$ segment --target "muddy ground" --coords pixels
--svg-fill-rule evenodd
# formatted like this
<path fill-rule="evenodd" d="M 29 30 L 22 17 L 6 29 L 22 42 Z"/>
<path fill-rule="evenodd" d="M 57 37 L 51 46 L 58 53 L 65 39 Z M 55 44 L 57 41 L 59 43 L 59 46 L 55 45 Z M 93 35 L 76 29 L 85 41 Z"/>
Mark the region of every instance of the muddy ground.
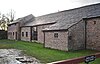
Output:
<path fill-rule="evenodd" d="M 0 49 L 0 64 L 41 64 L 40 61 L 33 57 L 25 55 L 26 54 L 23 54 L 21 50 L 13 49 Z"/>

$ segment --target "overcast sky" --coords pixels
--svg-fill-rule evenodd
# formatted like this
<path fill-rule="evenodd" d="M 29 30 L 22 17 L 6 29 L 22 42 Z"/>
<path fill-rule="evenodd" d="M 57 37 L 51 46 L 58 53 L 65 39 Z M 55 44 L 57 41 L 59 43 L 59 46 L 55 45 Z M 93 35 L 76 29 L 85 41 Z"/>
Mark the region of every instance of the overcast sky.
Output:
<path fill-rule="evenodd" d="M 6 13 L 10 11 L 12 8 L 16 13 L 16 18 L 22 17 L 27 15 L 32 14 L 35 16 L 39 16 L 51 13 L 55 13 L 54 12 L 66 10 L 79 7 L 86 5 L 97 3 L 100 3 L 100 0 L 0 0 L 0 12 L 2 13 Z"/>

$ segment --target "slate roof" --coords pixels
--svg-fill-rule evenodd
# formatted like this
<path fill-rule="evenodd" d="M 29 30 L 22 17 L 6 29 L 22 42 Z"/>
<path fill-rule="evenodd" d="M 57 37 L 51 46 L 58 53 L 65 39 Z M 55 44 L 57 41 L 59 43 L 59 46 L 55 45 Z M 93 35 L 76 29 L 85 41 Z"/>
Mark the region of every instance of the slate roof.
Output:
<path fill-rule="evenodd" d="M 27 23 L 32 22 L 34 20 L 34 16 L 31 14 L 24 17 L 20 18 L 19 18 L 16 20 L 8 24 L 10 25 L 11 24 L 18 23 L 19 22 L 23 25 Z"/>
<path fill-rule="evenodd" d="M 37 26 L 42 25 L 51 24 L 52 23 L 53 24 L 57 22 L 55 21 L 41 21 L 37 20 L 39 21 L 35 20 L 31 22 L 25 24 L 24 26 L 28 26 L 26 27 L 31 26 Z"/>
<path fill-rule="evenodd" d="M 100 16 L 100 3 L 99 3 L 97 4 L 96 4 L 85 6 L 78 8 L 67 10 L 59 12 L 46 15 L 42 16 L 40 16 L 40 20 L 43 21 L 41 20 L 46 21 L 55 21 L 58 22 L 54 24 L 49 27 L 50 28 L 43 29 L 44 31 L 47 30 L 58 30 L 67 29 L 71 26 L 79 21 L 83 18 L 87 18 Z"/>
<path fill-rule="evenodd" d="M 74 24 L 75 24 L 81 20 L 83 18 L 88 18 L 93 17 L 100 16 L 100 3 L 96 4 L 95 4 L 81 7 L 73 9 L 62 11 L 58 12 L 45 15 L 40 16 L 38 17 L 34 17 L 34 19 L 32 14 L 28 16 L 21 18 L 14 22 L 12 23 L 20 22 L 24 25 L 22 26 L 35 26 L 45 24 L 54 23 L 56 24 L 51 25 L 49 28 L 43 29 L 44 31 L 47 30 L 58 30 L 67 29 Z M 27 21 L 26 23 L 24 22 Z"/>

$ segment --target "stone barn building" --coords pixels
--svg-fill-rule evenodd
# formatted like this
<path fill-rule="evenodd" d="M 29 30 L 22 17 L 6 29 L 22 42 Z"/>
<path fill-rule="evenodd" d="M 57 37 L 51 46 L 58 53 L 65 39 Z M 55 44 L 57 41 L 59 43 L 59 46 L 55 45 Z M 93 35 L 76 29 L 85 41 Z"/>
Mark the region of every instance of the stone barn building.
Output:
<path fill-rule="evenodd" d="M 34 17 L 31 13 L 30 15 L 20 18 L 19 18 L 16 20 L 8 24 L 8 39 L 15 40 L 21 40 L 21 35 L 20 37 L 21 33 L 21 29 L 20 28 L 25 24 L 28 22 L 30 22 L 34 20 Z"/>
<path fill-rule="evenodd" d="M 18 19 L 13 22 L 10 23 L 8 27 L 8 39 L 20 40 L 27 41 L 34 41 L 34 40 L 39 42 L 45 45 L 44 46 L 44 47 L 56 49 L 61 50 L 67 51 L 72 50 L 88 49 L 99 50 L 100 52 L 100 38 L 99 40 L 100 34 L 99 35 L 100 31 L 100 27 L 99 29 L 100 25 L 99 26 L 100 22 L 100 3 L 99 3 L 97 4 L 96 4 L 85 6 L 78 8 L 62 11 L 45 15 L 37 17 L 32 16 L 34 15 L 29 15 Z"/>
<path fill-rule="evenodd" d="M 30 15 L 20 18 L 12 22 L 8 25 L 8 39 L 14 40 L 18 40 L 29 41 L 35 40 L 41 43 L 44 43 L 44 37 L 43 39 L 44 35 L 42 31 L 42 29 L 47 28 L 51 25 L 57 22 L 53 21 L 49 21 L 51 20 L 47 21 L 45 20 L 47 19 L 43 19 L 47 17 L 47 16 L 43 15 L 45 16 L 34 17 L 31 13 Z"/>
<path fill-rule="evenodd" d="M 99 29 L 100 25 L 100 4 L 94 4 L 96 5 L 91 5 L 82 7 L 69 10 L 62 11 L 57 13 L 54 13 L 54 15 L 58 18 L 57 23 L 56 23 L 52 25 L 48 28 L 44 29 L 43 30 L 45 36 L 44 37 L 44 46 L 48 48 L 50 48 L 62 50 L 67 51 L 72 50 L 87 49 L 99 50 L 100 52 L 100 38 L 99 40 L 100 32 L 100 27 Z M 52 15 L 53 17 L 53 14 Z"/>

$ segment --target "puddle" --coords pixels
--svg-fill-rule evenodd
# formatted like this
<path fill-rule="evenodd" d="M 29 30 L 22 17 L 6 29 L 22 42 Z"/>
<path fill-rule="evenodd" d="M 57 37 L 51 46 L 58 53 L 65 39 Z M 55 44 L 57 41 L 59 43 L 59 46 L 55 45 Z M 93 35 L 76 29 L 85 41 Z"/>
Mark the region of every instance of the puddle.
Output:
<path fill-rule="evenodd" d="M 30 56 L 27 56 L 21 53 L 21 50 L 13 49 L 0 49 L 0 64 L 42 64 L 39 62 L 40 61 L 35 58 Z"/>

